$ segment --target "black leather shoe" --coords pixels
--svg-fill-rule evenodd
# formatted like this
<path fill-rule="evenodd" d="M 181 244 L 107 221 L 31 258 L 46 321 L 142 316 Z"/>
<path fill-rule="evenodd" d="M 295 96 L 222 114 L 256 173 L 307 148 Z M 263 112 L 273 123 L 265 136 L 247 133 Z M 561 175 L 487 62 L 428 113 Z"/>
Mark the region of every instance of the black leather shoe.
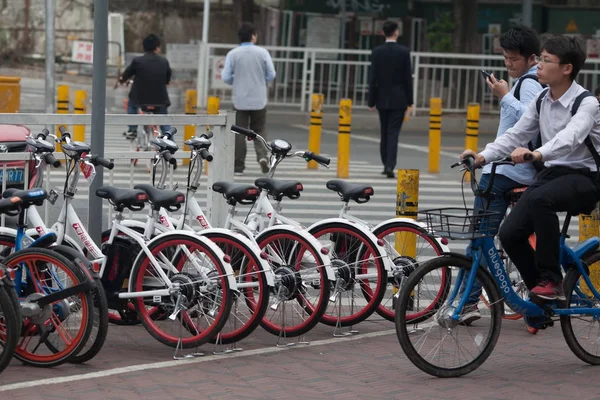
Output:
<path fill-rule="evenodd" d="M 392 171 L 385 171 L 385 174 L 387 178 L 395 178 L 394 172 Z"/>

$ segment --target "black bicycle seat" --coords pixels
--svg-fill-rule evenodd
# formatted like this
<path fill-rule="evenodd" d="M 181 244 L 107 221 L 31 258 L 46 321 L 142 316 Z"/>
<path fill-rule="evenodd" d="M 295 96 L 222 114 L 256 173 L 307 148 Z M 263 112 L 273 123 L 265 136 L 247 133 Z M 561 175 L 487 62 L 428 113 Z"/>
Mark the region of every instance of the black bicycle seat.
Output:
<path fill-rule="evenodd" d="M 70 142 L 72 143 L 63 144 L 62 147 L 63 151 L 69 156 L 72 157 L 79 156 L 79 157 L 84 153 L 88 153 L 91 151 L 91 147 L 87 144 L 82 142 Z"/>
<path fill-rule="evenodd" d="M 178 149 L 178 145 L 174 142 L 171 140 L 163 138 L 153 138 L 152 140 L 151 138 L 151 143 L 156 146 L 159 151 L 162 151 L 167 150 L 172 153 L 175 153 Z"/>
<path fill-rule="evenodd" d="M 212 143 L 209 139 L 202 137 L 192 137 L 184 142 L 184 144 L 194 149 L 210 148 L 209 147 L 213 144 Z"/>

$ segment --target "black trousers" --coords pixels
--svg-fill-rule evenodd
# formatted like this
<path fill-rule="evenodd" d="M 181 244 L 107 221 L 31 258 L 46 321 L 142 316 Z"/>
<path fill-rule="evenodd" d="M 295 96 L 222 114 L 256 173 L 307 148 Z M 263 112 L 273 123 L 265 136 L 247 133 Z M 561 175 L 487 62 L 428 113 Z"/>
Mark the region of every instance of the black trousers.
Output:
<path fill-rule="evenodd" d="M 266 139 L 267 138 L 266 129 L 266 117 L 267 111 L 265 107 L 261 110 L 236 110 L 236 125 L 251 129 Z M 245 168 L 245 161 L 247 153 L 247 141 L 246 137 L 237 133 L 235 142 L 234 171 L 237 172 L 243 172 Z M 262 142 L 258 140 L 253 140 L 254 146 L 257 158 L 257 162 L 265 158 L 268 162 L 269 156 L 266 148 Z"/>
<path fill-rule="evenodd" d="M 588 170 L 578 170 L 565 167 L 551 167 L 540 172 L 535 181 L 524 193 L 503 223 L 499 232 L 501 242 L 506 252 L 517 268 L 529 289 L 535 287 L 541 279 L 548 279 L 558 283 L 562 281 L 562 275 L 559 261 L 560 229 L 557 212 L 568 212 L 572 214 L 589 213 L 595 206 L 599 199 L 600 191 L 592 173 Z M 529 245 L 528 238 L 532 233 L 536 233 L 536 251 Z"/>
<path fill-rule="evenodd" d="M 397 155 L 398 139 L 403 122 L 406 109 L 394 110 L 378 110 L 380 121 L 380 133 L 381 137 L 380 144 L 380 153 L 383 166 L 385 171 L 394 171 L 397 161 Z"/>

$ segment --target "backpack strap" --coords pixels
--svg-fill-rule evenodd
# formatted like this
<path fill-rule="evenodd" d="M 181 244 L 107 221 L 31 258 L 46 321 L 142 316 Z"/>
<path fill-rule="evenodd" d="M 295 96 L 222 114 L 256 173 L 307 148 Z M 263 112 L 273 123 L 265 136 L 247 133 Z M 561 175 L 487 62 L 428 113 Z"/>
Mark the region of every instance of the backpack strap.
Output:
<path fill-rule="evenodd" d="M 539 117 L 540 112 L 541 108 L 541 104 L 543 99 L 546 95 L 549 90 L 548 87 L 541 92 L 536 101 L 536 109 Z"/>
<path fill-rule="evenodd" d="M 524 80 L 528 79 L 532 79 L 538 82 L 538 78 L 536 74 L 529 74 L 522 76 L 517 83 L 517 84 L 513 93 L 513 95 L 516 99 L 520 101 L 520 92 L 521 86 Z M 542 85 L 543 88 L 547 85 Z"/>
<path fill-rule="evenodd" d="M 594 159 L 597 168 L 597 172 L 600 172 L 600 156 L 594 146 L 591 140 L 589 135 L 585 138 L 584 142 L 591 154 Z M 585 91 L 578 96 L 575 100 L 573 105 L 571 109 L 571 115 L 573 116 L 576 114 L 581 103 L 586 97 L 594 97 L 593 93 L 589 91 Z"/>
<path fill-rule="evenodd" d="M 542 146 L 541 139 L 541 131 L 536 137 L 535 141 L 529 141 L 528 146 L 529 150 L 533 152 L 534 150 Z M 541 107 L 541 103 L 544 97 L 547 93 L 549 89 L 547 88 L 542 90 L 536 101 L 536 109 L 539 117 Z M 534 161 L 533 164 L 537 172 L 541 171 L 545 168 L 543 161 Z"/>

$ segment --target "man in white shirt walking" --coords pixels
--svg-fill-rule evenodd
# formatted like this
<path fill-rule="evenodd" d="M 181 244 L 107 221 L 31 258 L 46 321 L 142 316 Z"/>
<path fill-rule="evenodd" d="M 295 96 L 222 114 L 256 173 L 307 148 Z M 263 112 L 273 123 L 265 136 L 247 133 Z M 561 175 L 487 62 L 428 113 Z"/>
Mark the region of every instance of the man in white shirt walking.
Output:
<path fill-rule="evenodd" d="M 600 110 L 598 100 L 574 81 L 586 59 L 585 52 L 577 39 L 564 36 L 556 36 L 547 40 L 542 46 L 541 56 L 537 58 L 538 66 L 537 75 L 540 83 L 548 85 L 529 105 L 518 122 L 486 147 L 479 155 L 466 149 L 460 157 L 473 156 L 479 165 L 500 159 L 509 154 L 515 163 L 524 163 L 526 158 L 544 162 L 546 168 L 536 176 L 535 182 L 528 188 L 504 222 L 499 233 L 501 242 L 508 255 L 518 269 L 530 291 L 531 297 L 543 300 L 565 300 L 559 256 L 560 242 L 559 220 L 556 213 L 567 211 L 574 214 L 592 210 L 600 198 L 599 174 L 600 160 L 596 149 L 600 148 Z M 533 140 L 540 132 L 542 146 L 532 152 L 527 147 L 527 143 Z M 532 232 L 536 234 L 536 251 L 530 246 L 528 239 Z M 577 111 L 573 114 L 573 106 L 578 104 Z"/>
<path fill-rule="evenodd" d="M 252 24 L 243 23 L 238 32 L 238 37 L 240 41 L 240 46 L 230 51 L 226 57 L 222 78 L 224 82 L 232 86 L 232 93 L 233 105 L 236 112 L 236 125 L 251 129 L 262 136 L 266 138 L 265 126 L 266 122 L 267 88 L 267 83 L 275 78 L 276 74 L 272 60 L 267 50 L 255 45 L 257 38 L 257 33 Z M 245 168 L 246 148 L 246 141 L 244 135 L 236 135 L 234 175 L 242 175 Z M 257 159 L 263 173 L 267 173 L 269 169 L 267 151 L 261 141 L 254 141 L 255 150 L 257 155 Z"/>

